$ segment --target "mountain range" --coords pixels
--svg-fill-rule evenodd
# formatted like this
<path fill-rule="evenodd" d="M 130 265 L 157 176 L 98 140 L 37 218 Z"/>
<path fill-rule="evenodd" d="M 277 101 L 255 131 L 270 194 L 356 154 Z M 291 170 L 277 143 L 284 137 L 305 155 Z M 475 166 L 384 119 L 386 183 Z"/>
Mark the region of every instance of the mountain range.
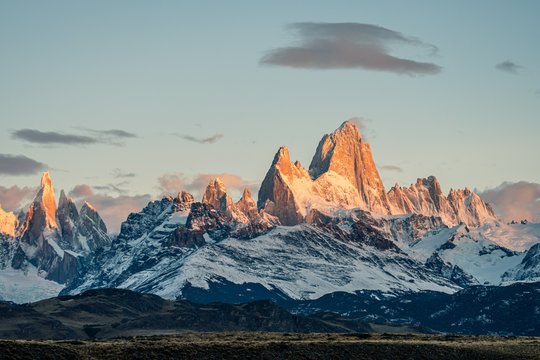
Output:
<path fill-rule="evenodd" d="M 117 236 L 108 236 L 105 225 L 95 209 L 86 202 L 79 210 L 62 190 L 57 206 L 49 173 L 43 175 L 40 190 L 27 212 L 16 215 L 0 211 L 0 298 L 17 302 L 28 302 L 60 294 L 79 294 L 94 288 L 122 288 L 158 295 L 167 299 L 186 299 L 205 303 L 217 301 L 234 303 L 267 299 L 277 301 L 312 301 L 336 293 L 356 294 L 365 290 L 380 299 L 418 293 L 435 292 L 449 295 L 468 287 L 482 285 L 499 286 L 519 282 L 540 282 L 540 224 L 506 224 L 496 217 L 492 208 L 470 189 L 452 190 L 445 196 L 436 177 L 421 178 L 409 187 L 394 186 L 386 192 L 372 157 L 370 145 L 364 141 L 354 123 L 345 121 L 337 130 L 321 138 L 308 170 L 292 160 L 285 145 L 278 150 L 262 183 L 255 203 L 247 188 L 238 202 L 233 202 L 220 178 L 211 181 L 199 203 L 187 192 L 150 202 L 141 212 L 129 214 Z"/>

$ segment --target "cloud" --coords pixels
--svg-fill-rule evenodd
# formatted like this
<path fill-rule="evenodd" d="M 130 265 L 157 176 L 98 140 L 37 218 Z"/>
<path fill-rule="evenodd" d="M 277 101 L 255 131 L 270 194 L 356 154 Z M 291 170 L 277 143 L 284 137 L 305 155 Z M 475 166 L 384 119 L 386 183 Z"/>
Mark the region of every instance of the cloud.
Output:
<path fill-rule="evenodd" d="M 13 186 L 8 188 L 0 185 L 0 204 L 2 208 L 6 211 L 11 211 L 16 212 L 21 209 L 25 207 L 32 202 L 38 191 L 40 187 L 23 187 Z"/>
<path fill-rule="evenodd" d="M 136 174 L 134 173 L 129 172 L 125 172 L 118 168 L 114 168 L 112 172 L 113 177 L 118 178 L 132 178 L 136 176 Z"/>
<path fill-rule="evenodd" d="M 76 185 L 68 194 L 70 197 L 75 198 L 87 197 L 88 196 L 93 195 L 93 192 L 90 186 L 85 184 L 79 184 L 81 185 Z"/>
<path fill-rule="evenodd" d="M 320 69 L 341 69 L 362 68 L 368 70 L 393 72 L 400 74 L 416 75 L 437 74 L 443 69 L 435 63 L 421 62 L 389 55 L 391 45 L 405 45 L 427 49 L 429 53 L 434 54 L 439 50 L 436 46 L 423 42 L 415 38 L 406 36 L 398 32 L 375 25 L 358 23 L 317 23 L 305 22 L 289 24 L 288 29 L 296 34 L 299 39 L 297 45 L 270 50 L 267 54 L 260 59 L 260 65 L 273 65 L 297 68 Z"/>
<path fill-rule="evenodd" d="M 98 211 L 110 232 L 118 232 L 122 222 L 126 220 L 128 215 L 133 212 L 138 212 L 152 200 L 149 194 L 131 196 L 123 195 L 115 197 L 108 194 L 103 194 L 95 193 L 89 185 L 85 184 L 78 184 L 69 193 L 70 196 L 76 199 L 75 201 L 79 208 L 85 200 L 89 203 Z"/>
<path fill-rule="evenodd" d="M 123 130 L 118 129 L 102 130 L 96 130 L 84 128 L 82 128 L 90 132 L 100 135 L 104 136 L 108 136 L 122 138 L 137 138 L 137 135 Z"/>
<path fill-rule="evenodd" d="M 81 128 L 83 130 L 93 134 L 91 135 L 71 134 L 52 131 L 48 131 L 46 132 L 34 129 L 27 129 L 23 129 L 12 131 L 12 138 L 35 144 L 46 145 L 66 145 L 70 146 L 91 145 L 101 143 L 115 145 L 119 146 L 124 145 L 118 140 L 122 139 L 138 137 L 136 135 L 125 131 L 116 129 L 106 130 L 96 130 Z"/>
<path fill-rule="evenodd" d="M 517 183 L 505 182 L 495 188 L 486 190 L 478 193 L 485 201 L 493 205 L 496 213 L 499 217 L 505 221 L 518 220 L 526 219 L 533 222 L 540 222 L 540 184 L 522 181 Z"/>
<path fill-rule="evenodd" d="M 202 144 L 206 144 L 207 143 L 212 144 L 223 138 L 224 134 L 216 134 L 210 137 L 206 138 L 197 138 L 190 135 L 181 135 L 177 134 L 175 135 L 179 137 L 186 140 Z"/>
<path fill-rule="evenodd" d="M 47 168 L 47 165 L 40 162 L 34 160 L 22 155 L 0 154 L 0 175 L 30 175 L 38 173 L 43 170 Z"/>
<path fill-rule="evenodd" d="M 505 61 L 495 65 L 495 68 L 502 71 L 512 74 L 518 74 L 518 71 L 523 67 L 511 61 Z"/>
<path fill-rule="evenodd" d="M 381 169 L 391 171 L 401 172 L 404 170 L 401 167 L 393 165 L 384 165 L 386 166 L 381 166 Z"/>
<path fill-rule="evenodd" d="M 42 144 L 52 144 L 75 145 L 84 145 L 98 143 L 97 139 L 88 136 L 69 134 L 65 134 L 57 132 L 43 132 L 38 130 L 32 129 L 20 129 L 22 130 L 17 130 L 12 133 L 12 138 L 19 140 L 23 140 L 31 143 Z"/>
<path fill-rule="evenodd" d="M 218 177 L 223 181 L 228 191 L 232 193 L 232 195 L 240 195 L 247 186 L 253 193 L 258 190 L 259 184 L 247 181 L 243 179 L 238 175 L 225 173 L 217 174 L 198 174 L 188 181 L 183 173 L 177 173 L 175 174 L 165 174 L 159 178 L 158 177 L 159 188 L 162 192 L 162 195 L 176 195 L 181 191 L 187 191 L 201 198 L 208 184 L 213 180 Z"/>
<path fill-rule="evenodd" d="M 371 120 L 361 117 L 352 117 L 347 120 L 347 121 L 351 122 L 356 125 L 364 141 L 369 141 L 376 137 L 375 131 L 368 127 L 367 123 L 371 122 Z"/>
<path fill-rule="evenodd" d="M 123 194 L 127 192 L 126 190 L 121 188 L 121 186 L 124 186 L 128 184 L 127 182 L 122 182 L 115 184 L 109 183 L 111 184 L 101 185 L 94 185 L 93 188 L 97 190 L 111 192 L 109 191 L 115 192 L 119 194 Z"/>

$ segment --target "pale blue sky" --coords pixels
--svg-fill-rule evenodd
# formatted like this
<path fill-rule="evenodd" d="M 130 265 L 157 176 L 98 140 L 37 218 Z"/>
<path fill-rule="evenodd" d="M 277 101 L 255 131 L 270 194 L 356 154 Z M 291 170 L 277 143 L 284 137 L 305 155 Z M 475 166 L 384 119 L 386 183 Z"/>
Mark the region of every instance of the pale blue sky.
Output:
<path fill-rule="evenodd" d="M 536 1 L 410 1 L 151 1 L 0 1 L 0 88 L 1 154 L 22 155 L 48 165 L 56 189 L 70 189 L 79 184 L 98 186 L 120 183 L 126 195 L 147 194 L 159 196 L 158 177 L 168 173 L 184 173 L 187 181 L 198 174 L 223 173 L 237 174 L 250 183 L 260 183 L 280 145 L 288 145 L 292 157 L 307 167 L 321 137 L 352 116 L 365 118 L 366 131 L 385 186 L 413 184 L 417 177 L 437 176 L 445 192 L 451 187 L 492 188 L 506 181 L 540 182 L 539 142 L 540 128 L 540 2 Z M 418 47 L 395 49 L 391 54 L 442 66 L 440 74 L 415 76 L 362 69 L 298 69 L 258 64 L 268 50 L 295 44 L 296 38 L 285 26 L 295 22 L 354 22 L 381 26 L 440 48 L 435 56 Z M 98 143 L 84 146 L 38 145 L 13 138 L 12 133 L 23 128 L 91 136 L 85 128 L 96 130 L 121 129 L 139 136 L 123 140 L 123 146 Z M 34 186 L 39 182 L 40 174 L 20 176 L 0 175 L 1 186 Z M 199 144 L 172 134 L 204 138 L 224 134 L 217 142 Z M 516 74 L 495 69 L 496 64 L 509 60 L 520 66 Z M 136 176 L 122 179 L 113 177 L 116 168 Z M 381 169 L 386 165 L 400 166 L 402 172 Z"/>

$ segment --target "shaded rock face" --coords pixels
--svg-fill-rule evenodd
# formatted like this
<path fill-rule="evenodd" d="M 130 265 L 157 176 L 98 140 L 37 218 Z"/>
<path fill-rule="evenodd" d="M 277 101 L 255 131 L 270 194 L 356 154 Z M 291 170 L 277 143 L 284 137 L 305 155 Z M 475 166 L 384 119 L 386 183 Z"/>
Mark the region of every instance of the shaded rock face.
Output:
<path fill-rule="evenodd" d="M 523 259 L 520 264 L 506 272 L 503 276 L 503 281 L 526 281 L 530 282 L 535 281 L 540 281 L 540 243 L 531 247 L 526 253 Z"/>
<path fill-rule="evenodd" d="M 431 269 L 446 278 L 463 287 L 466 287 L 474 285 L 480 285 L 478 281 L 474 277 L 467 273 L 462 270 L 459 266 L 450 264 L 442 259 L 437 253 L 433 253 L 431 257 L 426 261 L 426 267 Z"/>

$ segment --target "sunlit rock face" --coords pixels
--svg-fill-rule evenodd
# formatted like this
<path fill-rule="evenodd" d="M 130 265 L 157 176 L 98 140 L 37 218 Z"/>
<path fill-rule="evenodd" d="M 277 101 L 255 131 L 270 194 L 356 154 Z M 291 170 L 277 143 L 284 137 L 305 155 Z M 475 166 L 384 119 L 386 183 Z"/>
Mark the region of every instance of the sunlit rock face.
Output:
<path fill-rule="evenodd" d="M 291 162 L 288 150 L 284 145 L 279 149 L 261 185 L 257 206 L 278 218 L 283 225 L 294 225 L 304 222 L 310 211 L 316 209 L 331 214 L 341 211 L 356 208 L 384 215 L 412 213 L 440 217 L 446 225 L 452 226 L 462 223 L 472 226 L 478 226 L 487 221 L 497 220 L 490 206 L 486 204 L 475 194 L 468 189 L 453 191 L 446 197 L 442 192 L 440 184 L 435 177 L 422 178 L 408 188 L 402 188 L 397 184 L 387 194 L 374 162 L 370 147 L 361 137 L 357 127 L 351 122 L 345 122 L 337 130 L 321 139 L 308 171 L 297 162 Z"/>
<path fill-rule="evenodd" d="M 374 163 L 369 143 L 364 142 L 360 135 L 358 128 L 351 122 L 347 121 L 331 134 L 323 137 L 320 142 L 309 168 L 309 172 L 313 179 L 317 180 L 325 174 L 331 171 L 341 176 L 350 182 L 356 189 L 359 196 L 358 203 L 358 207 L 371 211 L 384 214 L 390 213 L 390 210 L 384 186 Z"/>
<path fill-rule="evenodd" d="M 477 195 L 468 189 L 460 190 L 450 190 L 448 198 L 442 193 L 440 184 L 433 175 L 425 179 L 418 179 L 416 184 L 411 185 L 409 188 L 403 187 L 402 189 L 397 183 L 388 193 L 388 197 L 393 214 L 403 214 L 414 213 L 429 216 L 437 216 L 441 218 L 446 225 L 453 226 L 462 223 L 467 225 L 476 227 L 487 221 L 495 221 L 497 219 L 491 207 L 487 204 Z"/>
<path fill-rule="evenodd" d="M 338 209 L 346 209 L 359 208 L 383 214 L 390 214 L 390 208 L 385 190 L 373 160 L 369 144 L 364 142 L 360 135 L 357 127 L 352 122 L 345 122 L 337 130 L 321 139 L 308 171 L 301 166 L 299 162 L 291 163 L 288 149 L 284 146 L 279 149 L 259 191 L 258 207 L 275 216 L 285 225 L 293 225 L 303 222 L 312 209 L 316 209 L 326 212 L 334 212 Z"/>
<path fill-rule="evenodd" d="M 15 235 L 15 231 L 18 221 L 16 216 L 11 212 L 5 212 L 0 205 L 0 234 L 4 234 L 11 237 Z"/>

